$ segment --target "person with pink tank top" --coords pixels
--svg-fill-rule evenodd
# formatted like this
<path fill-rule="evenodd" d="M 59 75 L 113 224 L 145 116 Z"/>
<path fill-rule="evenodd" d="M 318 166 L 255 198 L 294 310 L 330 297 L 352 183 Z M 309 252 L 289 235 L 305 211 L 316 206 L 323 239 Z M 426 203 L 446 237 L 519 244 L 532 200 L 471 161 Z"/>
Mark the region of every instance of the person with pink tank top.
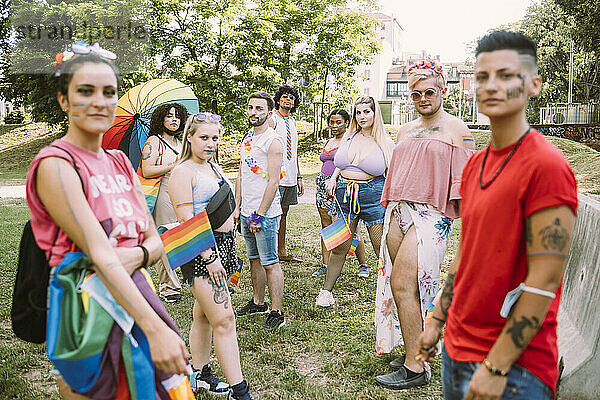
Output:
<path fill-rule="evenodd" d="M 57 54 L 58 98 L 59 104 L 68 117 L 69 124 L 65 136 L 42 149 L 34 159 L 28 171 L 26 187 L 28 205 L 31 212 L 31 225 L 37 245 L 46 252 L 50 267 L 57 267 L 69 252 L 76 249 L 89 259 L 95 273 L 119 305 L 123 307 L 142 331 L 155 369 L 147 376 L 156 393 L 155 398 L 166 400 L 171 397 L 160 383 L 164 374 L 185 374 L 188 367 L 188 353 L 177 329 L 140 269 L 157 259 L 163 250 L 162 243 L 146 207 L 140 183 L 127 157 L 119 150 L 104 151 L 101 147 L 103 134 L 113 123 L 117 105 L 118 71 L 111 61 L 116 58 L 115 54 L 99 47 L 76 43 L 71 51 Z M 127 379 L 122 379 L 123 356 L 119 343 L 113 351 L 109 339 L 102 354 L 112 366 L 99 371 L 103 376 L 94 387 L 95 394 L 74 392 L 62 378 L 58 378 L 59 394 L 65 399 L 101 398 L 115 398 L 118 393 L 129 393 Z"/>
<path fill-rule="evenodd" d="M 319 158 L 323 164 L 321 170 L 316 176 L 316 206 L 320 216 L 321 224 L 322 228 L 329 226 L 333 221 L 332 215 L 334 214 L 333 205 L 333 197 L 327 191 L 327 184 L 331 176 L 335 170 L 334 158 L 343 137 L 350 123 L 350 117 L 346 110 L 342 109 L 335 109 L 330 112 L 327 120 L 330 131 L 334 136 L 327 141 Z M 358 276 L 363 277 L 368 277 L 369 271 L 366 260 L 364 241 L 359 235 L 359 241 L 356 247 L 355 252 L 356 257 L 359 264 L 358 271 Z M 314 277 L 322 276 L 326 274 L 330 253 L 325 246 L 322 239 L 321 243 L 322 265 L 311 275 Z"/>
<path fill-rule="evenodd" d="M 346 221 L 352 234 L 356 234 L 360 219 L 365 224 L 375 253 L 378 257 L 385 209 L 380 204 L 385 172 L 388 168 L 394 143 L 385 130 L 379 104 L 370 96 L 358 98 L 355 103 L 350 129 L 344 136 L 334 158 L 335 169 L 327 185 L 327 192 L 333 197 L 335 213 Z M 315 301 L 316 305 L 322 307 L 334 306 L 335 300 L 331 292 L 342 269 L 353 238 L 350 238 L 343 243 L 332 249 L 330 256 L 324 284 Z"/>
<path fill-rule="evenodd" d="M 473 153 L 474 144 L 472 135 L 464 123 L 443 110 L 442 102 L 446 89 L 441 67 L 432 62 L 421 62 L 409 69 L 409 87 L 412 92 L 411 97 L 420 116 L 417 120 L 405 124 L 400 129 L 380 202 L 386 208 L 381 246 L 375 308 L 376 346 L 377 353 L 390 353 L 394 347 L 404 345 L 407 355 L 398 357 L 389 364 L 394 372 L 376 377 L 376 382 L 383 387 L 396 390 L 428 384 L 431 372 L 416 360 L 416 341 L 423 328 L 426 316 L 440 288 L 440 272 L 451 233 L 453 219 L 459 217 L 459 197 L 458 190 L 463 166 Z"/>

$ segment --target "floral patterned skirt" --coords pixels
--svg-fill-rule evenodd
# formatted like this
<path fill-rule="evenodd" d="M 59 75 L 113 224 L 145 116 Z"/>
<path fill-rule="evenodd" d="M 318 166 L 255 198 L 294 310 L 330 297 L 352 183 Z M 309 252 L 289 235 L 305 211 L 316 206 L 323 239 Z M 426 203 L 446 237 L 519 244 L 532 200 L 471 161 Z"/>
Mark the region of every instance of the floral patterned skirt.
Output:
<path fill-rule="evenodd" d="M 418 257 L 418 283 L 422 317 L 424 323 L 428 312 L 433 310 L 434 301 L 441 287 L 440 272 L 451 233 L 453 220 L 445 217 L 433 207 L 429 205 L 402 201 L 389 203 L 385 214 L 378 270 L 375 311 L 376 339 L 376 353 L 390 353 L 394 347 L 403 345 L 400 323 L 395 302 L 392 295 L 390 280 L 393 264 L 387 248 L 387 236 L 390 222 L 393 217 L 405 234 L 413 224 L 416 230 Z"/>

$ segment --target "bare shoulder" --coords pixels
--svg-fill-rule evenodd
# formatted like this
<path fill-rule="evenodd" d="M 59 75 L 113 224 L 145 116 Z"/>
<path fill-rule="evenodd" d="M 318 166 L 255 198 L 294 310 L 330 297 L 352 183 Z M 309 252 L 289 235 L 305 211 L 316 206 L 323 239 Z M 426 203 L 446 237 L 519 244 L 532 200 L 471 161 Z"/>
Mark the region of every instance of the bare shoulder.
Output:
<path fill-rule="evenodd" d="M 448 130 L 452 136 L 452 141 L 454 145 L 471 149 L 474 149 L 474 142 L 473 137 L 471 132 L 465 123 L 461 120 L 455 116 L 449 115 L 447 125 Z"/>
<path fill-rule="evenodd" d="M 186 179 L 190 179 L 193 174 L 193 173 L 192 169 L 182 163 L 179 163 L 172 169 L 170 179 L 171 181 L 175 180 L 180 182 Z"/>

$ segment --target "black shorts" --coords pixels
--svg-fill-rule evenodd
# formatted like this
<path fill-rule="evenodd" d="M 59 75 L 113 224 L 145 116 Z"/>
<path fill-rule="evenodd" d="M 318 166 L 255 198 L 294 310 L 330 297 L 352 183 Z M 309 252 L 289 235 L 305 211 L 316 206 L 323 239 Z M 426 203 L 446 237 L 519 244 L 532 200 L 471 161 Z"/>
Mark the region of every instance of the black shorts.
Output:
<path fill-rule="evenodd" d="M 217 250 L 220 261 L 225 270 L 228 278 L 236 271 L 238 264 L 238 260 L 236 248 L 235 231 L 231 231 L 229 232 L 213 232 L 217 246 Z M 181 270 L 183 277 L 183 282 L 188 285 L 192 286 L 195 277 L 209 278 L 209 274 L 201 256 L 198 256 L 193 260 L 181 266 Z"/>
<path fill-rule="evenodd" d="M 294 186 L 279 186 L 280 198 L 280 202 L 282 206 L 298 205 L 297 185 Z"/>

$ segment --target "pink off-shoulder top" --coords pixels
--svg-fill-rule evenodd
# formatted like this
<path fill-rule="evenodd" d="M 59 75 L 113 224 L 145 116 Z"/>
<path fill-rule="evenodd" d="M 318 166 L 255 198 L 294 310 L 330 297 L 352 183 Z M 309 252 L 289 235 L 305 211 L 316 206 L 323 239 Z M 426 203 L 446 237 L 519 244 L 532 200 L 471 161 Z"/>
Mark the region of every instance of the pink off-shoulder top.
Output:
<path fill-rule="evenodd" d="M 458 201 L 460 197 L 458 189 L 460 184 L 462 170 L 468 160 L 476 151 L 453 145 L 437 139 L 426 138 L 402 139 L 394 149 L 393 154 L 383 190 L 381 203 L 385 208 L 390 201 L 407 201 L 428 204 L 434 207 L 446 217 L 454 219 L 460 217 Z"/>

